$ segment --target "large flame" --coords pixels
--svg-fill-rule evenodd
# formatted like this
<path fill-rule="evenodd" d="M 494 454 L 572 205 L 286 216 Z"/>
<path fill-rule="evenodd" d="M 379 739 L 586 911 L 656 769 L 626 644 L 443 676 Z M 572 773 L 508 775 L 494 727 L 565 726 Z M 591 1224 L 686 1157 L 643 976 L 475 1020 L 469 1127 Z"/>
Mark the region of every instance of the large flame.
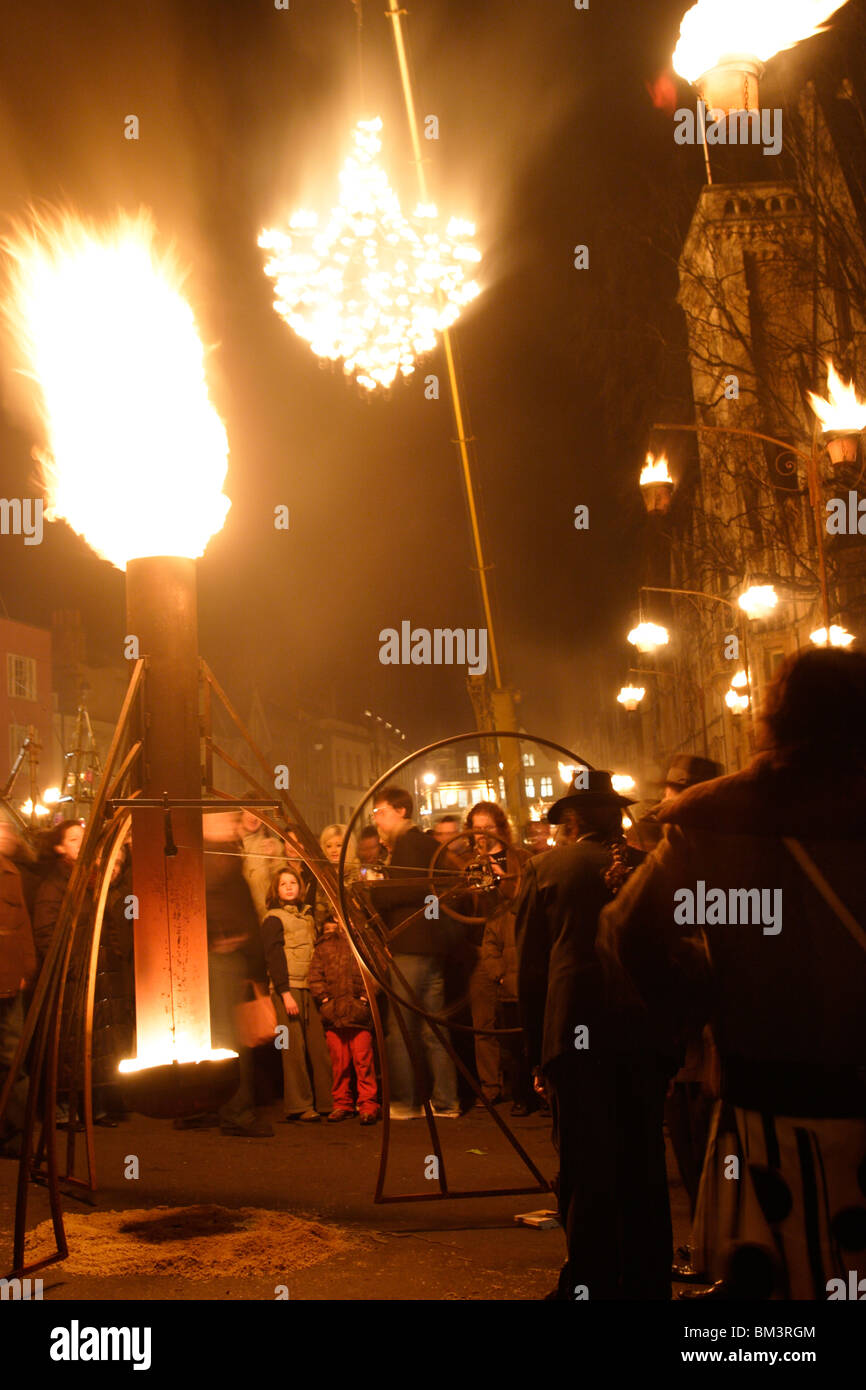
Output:
<path fill-rule="evenodd" d="M 108 226 L 96 227 L 65 211 L 17 228 L 2 244 L 10 264 L 11 298 L 6 310 L 22 370 L 38 386 L 45 438 L 40 454 L 49 518 L 64 518 L 104 558 L 123 570 L 129 559 L 153 555 L 198 557 L 223 523 L 231 502 L 221 492 L 226 475 L 228 446 L 225 429 L 208 396 L 202 347 L 192 310 L 180 292 L 184 279 L 171 258 L 154 248 L 155 228 L 148 212 L 118 215 Z"/>
<path fill-rule="evenodd" d="M 316 355 L 334 361 L 343 358 L 344 370 L 368 390 L 391 385 L 399 372 L 406 377 L 413 371 L 416 357 L 436 347 L 436 334 L 454 323 L 462 307 L 479 293 L 477 284 L 465 278 L 466 264 L 480 260 L 480 252 L 468 243 L 474 232 L 473 224 L 452 218 L 442 236 L 435 228 L 436 206 L 423 205 L 407 218 L 378 161 L 382 120 L 359 121 L 353 134 L 355 149 L 340 172 L 340 199 L 322 230 L 316 212 L 295 212 L 289 223 L 290 234 L 272 229 L 261 232 L 258 245 L 272 253 L 264 272 L 276 282 L 275 310 L 309 344 Z"/>
<path fill-rule="evenodd" d="M 639 482 L 642 487 L 654 483 L 673 483 L 670 473 L 666 455 L 662 454 L 657 458 L 649 451 L 646 456 L 646 462 L 641 472 Z"/>
<path fill-rule="evenodd" d="M 852 383 L 845 384 L 836 371 L 832 361 L 828 361 L 827 400 L 812 392 L 808 393 L 813 410 L 820 420 L 824 431 L 843 431 L 858 432 L 866 428 L 866 404 L 859 399 Z"/>
<path fill-rule="evenodd" d="M 694 82 L 729 56 L 744 55 L 765 62 L 775 55 L 820 32 L 825 22 L 842 7 L 846 0 L 700 0 L 684 15 L 680 29 L 680 37 L 673 55 L 673 66 L 677 73 L 690 82 Z"/>

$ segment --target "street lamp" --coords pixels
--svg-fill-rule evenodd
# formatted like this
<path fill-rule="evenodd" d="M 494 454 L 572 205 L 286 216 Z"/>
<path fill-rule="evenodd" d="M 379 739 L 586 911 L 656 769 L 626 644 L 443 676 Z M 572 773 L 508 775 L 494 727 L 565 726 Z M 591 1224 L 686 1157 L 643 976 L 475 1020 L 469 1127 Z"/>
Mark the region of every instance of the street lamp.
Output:
<path fill-rule="evenodd" d="M 827 398 L 823 398 L 810 391 L 808 395 L 812 408 L 822 425 L 821 433 L 830 459 L 838 471 L 856 462 L 861 434 L 866 426 L 866 404 L 858 398 L 852 381 L 846 385 L 838 375 L 832 362 L 828 360 Z"/>
<path fill-rule="evenodd" d="M 669 471 L 667 457 L 663 454 L 657 458 L 648 451 L 645 464 L 641 472 L 639 481 L 646 510 L 651 515 L 664 515 L 669 511 L 674 489 L 674 483 Z"/>
<path fill-rule="evenodd" d="M 757 620 L 767 617 L 776 607 L 778 603 L 778 595 L 772 585 L 752 585 L 740 595 L 737 601 L 739 606 L 749 619 Z"/>
<path fill-rule="evenodd" d="M 854 636 L 843 627 L 838 625 L 831 625 L 829 629 L 829 645 L 833 647 L 847 648 L 854 640 Z M 810 634 L 810 641 L 817 646 L 828 646 L 828 630 L 822 627 Z"/>
<path fill-rule="evenodd" d="M 669 634 L 666 628 L 655 623 L 642 621 L 627 634 L 627 639 L 640 653 L 650 653 L 669 643 Z"/>
<path fill-rule="evenodd" d="M 633 712 L 644 698 L 646 691 L 644 687 L 628 686 L 623 686 L 616 697 L 618 702 L 629 712 Z"/>

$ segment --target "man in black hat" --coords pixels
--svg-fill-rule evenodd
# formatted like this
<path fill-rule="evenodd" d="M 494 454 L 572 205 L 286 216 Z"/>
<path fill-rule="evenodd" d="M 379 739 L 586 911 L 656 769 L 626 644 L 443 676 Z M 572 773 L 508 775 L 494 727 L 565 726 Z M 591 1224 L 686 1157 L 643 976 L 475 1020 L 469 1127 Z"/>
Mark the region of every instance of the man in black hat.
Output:
<path fill-rule="evenodd" d="M 548 812 L 551 825 L 575 817 L 576 840 L 532 859 L 526 869 L 516 916 L 519 1002 L 530 1066 L 542 1072 L 551 1097 L 555 1141 L 560 1156 L 559 1205 L 569 1251 L 555 1297 L 562 1299 L 637 1299 L 670 1297 L 671 1233 L 661 1118 L 667 1075 L 643 1043 L 638 1024 L 605 1000 L 595 941 L 598 914 L 644 855 L 624 842 L 621 811 L 631 802 L 613 790 L 610 772 L 579 768 L 569 791 Z"/>
<path fill-rule="evenodd" d="M 666 775 L 662 799 L 634 823 L 629 835 L 629 842 L 648 852 L 658 844 L 662 836 L 662 828 L 658 818 L 660 812 L 667 802 L 694 785 L 715 779 L 723 775 L 723 768 L 719 763 L 704 757 L 688 754 L 677 754 L 672 759 Z"/>

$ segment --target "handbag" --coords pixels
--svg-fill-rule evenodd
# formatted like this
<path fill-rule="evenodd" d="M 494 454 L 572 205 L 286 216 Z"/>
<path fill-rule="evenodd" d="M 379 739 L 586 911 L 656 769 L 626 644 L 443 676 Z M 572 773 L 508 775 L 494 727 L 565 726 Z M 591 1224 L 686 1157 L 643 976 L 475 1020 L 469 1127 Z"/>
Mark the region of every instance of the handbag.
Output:
<path fill-rule="evenodd" d="M 240 1045 L 246 1048 L 253 1048 L 274 1040 L 277 1023 L 276 1011 L 269 992 L 257 982 L 251 981 L 253 997 L 235 1006 L 236 1031 Z"/>

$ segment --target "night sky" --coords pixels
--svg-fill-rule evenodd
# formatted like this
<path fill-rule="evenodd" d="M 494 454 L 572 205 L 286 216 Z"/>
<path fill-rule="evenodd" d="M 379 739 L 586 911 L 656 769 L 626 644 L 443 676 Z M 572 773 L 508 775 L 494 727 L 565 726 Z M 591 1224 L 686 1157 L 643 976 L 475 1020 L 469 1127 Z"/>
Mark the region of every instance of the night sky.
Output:
<path fill-rule="evenodd" d="M 323 366 L 275 314 L 256 235 L 300 206 L 330 208 L 355 119 L 380 113 L 385 122 L 383 158 L 407 208 L 417 200 L 392 38 L 381 4 L 365 4 L 361 72 L 351 0 L 293 0 L 287 12 L 264 0 L 227 4 L 188 0 L 141 5 L 48 2 L 5 6 L 0 61 L 0 215 L 19 216 L 30 202 L 65 203 L 92 217 L 146 205 L 190 272 L 186 290 L 208 345 L 210 394 L 227 427 L 231 450 L 227 484 L 233 510 L 199 566 L 202 651 L 245 713 L 254 681 L 272 699 L 324 701 L 336 690 L 336 712 L 354 720 L 371 707 L 407 731 L 410 746 L 473 727 L 461 669 L 381 666 L 379 628 L 482 626 L 442 353 L 436 352 L 387 396 L 370 400 L 335 367 Z M 647 89 L 669 66 L 684 0 L 594 0 L 585 13 L 566 0 L 414 0 L 408 21 L 419 114 L 439 117 L 440 140 L 429 143 L 428 177 L 441 211 L 477 222 L 482 293 L 456 327 L 478 457 L 488 559 L 494 562 L 497 630 L 506 680 L 523 691 L 522 718 L 528 730 L 578 747 L 594 671 L 604 672 L 615 690 L 629 662 L 623 635 L 633 608 L 645 522 L 636 483 L 650 421 L 665 415 L 688 419 L 688 378 L 672 253 L 703 179 L 700 151 L 674 145 L 672 115 L 654 104 Z M 123 625 L 123 578 L 63 525 L 54 525 L 39 548 L 8 537 L 0 547 L 0 594 L 10 616 L 47 625 L 54 607 L 79 607 L 89 630 L 91 662 L 118 659 Z M 3 346 L 2 491 L 9 497 L 30 491 L 34 426 L 12 407 L 7 346 Z M 429 371 L 441 375 L 441 399 L 425 401 L 422 381 Z M 291 530 L 273 531 L 275 504 L 291 507 Z M 573 269 L 573 247 L 589 245 L 590 270 Z M 574 530 L 574 507 L 590 506 L 589 532 Z M 124 140 L 124 117 L 139 116 L 140 140 Z M 688 87 L 677 83 L 677 105 L 688 103 Z"/>

